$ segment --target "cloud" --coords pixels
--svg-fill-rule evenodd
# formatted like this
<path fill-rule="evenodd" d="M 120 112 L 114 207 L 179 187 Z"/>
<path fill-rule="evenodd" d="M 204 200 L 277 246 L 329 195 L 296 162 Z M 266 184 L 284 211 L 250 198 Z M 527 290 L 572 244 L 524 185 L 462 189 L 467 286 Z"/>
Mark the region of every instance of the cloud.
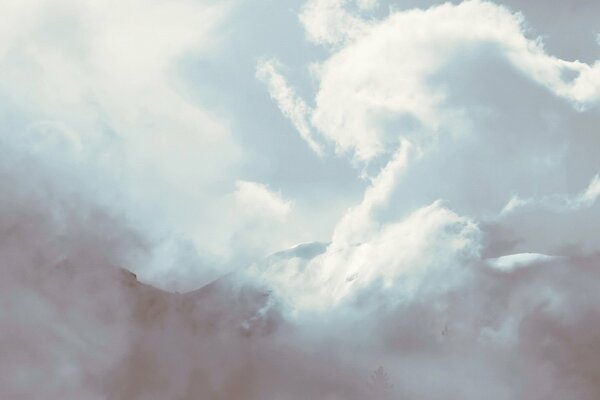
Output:
<path fill-rule="evenodd" d="M 299 17 L 305 29 L 309 40 L 319 44 L 336 45 L 349 41 L 358 36 L 367 29 L 369 24 L 358 16 L 354 15 L 346 9 L 347 0 L 310 0 L 305 4 Z M 372 5 L 368 2 L 360 1 L 359 4 L 363 9 Z"/>
<path fill-rule="evenodd" d="M 354 301 L 365 292 L 377 289 L 392 304 L 425 295 L 429 292 L 443 291 L 466 278 L 464 266 L 477 259 L 481 247 L 479 230 L 473 222 L 450 211 L 439 202 L 420 208 L 401 218 L 381 220 L 378 216 L 387 206 L 391 192 L 406 164 L 410 147 L 406 144 L 390 163 L 386 165 L 365 192 L 363 200 L 359 205 L 348 210 L 335 227 L 332 239 L 325 251 L 310 259 L 297 259 L 292 262 L 287 258 L 267 259 L 266 266 L 259 263 L 253 270 L 260 281 L 270 283 L 282 299 L 287 302 L 294 311 L 319 310 L 329 310 L 345 303 Z M 443 276 L 443 283 L 431 283 Z"/>
<path fill-rule="evenodd" d="M 340 220 L 336 226 L 333 236 L 333 241 L 337 243 L 350 244 L 359 242 L 363 239 L 364 235 L 369 235 L 378 224 L 374 217 L 376 212 L 380 209 L 385 207 L 397 182 L 407 166 L 412 149 L 409 142 L 405 142 L 400 148 L 391 161 L 387 163 L 373 180 L 370 186 L 365 190 L 362 202 L 358 205 L 350 209 Z"/>
<path fill-rule="evenodd" d="M 523 199 L 516 195 L 512 197 L 502 210 L 500 214 L 508 214 L 521 207 L 526 207 L 534 204 L 538 207 L 548 208 L 557 211 L 562 211 L 566 212 L 593 206 L 600 194 L 600 177 L 597 175 L 594 176 L 585 190 L 573 196 L 559 196 L 561 195 L 547 196 L 539 200 L 533 199 Z"/>
<path fill-rule="evenodd" d="M 288 199 L 279 191 L 274 191 L 265 184 L 241 180 L 236 182 L 236 188 L 226 200 L 232 202 L 232 211 L 227 222 L 230 228 L 234 233 L 230 239 L 230 245 L 235 248 L 238 255 L 235 260 L 236 264 L 228 270 L 243 270 L 255 260 L 260 260 L 267 255 L 292 246 L 311 236 L 303 220 L 303 215 L 298 210 L 294 201 Z"/>
<path fill-rule="evenodd" d="M 297 7 L 302 31 L 244 24 L 255 6 L 239 9 L 236 2 L 130 0 L 98 3 L 51 0 L 1 4 L 7 22 L 0 27 L 0 150 L 0 260 L 0 398 L 151 399 L 362 399 L 367 398 L 581 400 L 600 399 L 598 365 L 599 221 L 597 62 L 565 61 L 533 34 L 529 16 L 490 2 L 470 1 L 421 9 L 393 8 L 383 16 L 384 1 L 308 0 Z M 190 76 L 202 59 L 213 64 L 246 110 L 269 110 L 245 106 L 260 99 L 250 88 L 266 84 L 273 110 L 289 119 L 310 148 L 305 159 L 266 158 L 269 143 L 237 118 L 235 107 L 224 113 Z M 356 177 L 357 200 L 337 185 L 310 185 L 325 173 L 337 179 L 333 164 L 346 164 Z M 263 37 L 250 29 L 263 29 L 275 37 L 238 52 L 227 47 L 232 36 Z M 283 64 L 300 70 L 297 90 L 287 83 L 280 71 Z M 261 58 L 278 39 L 291 51 L 274 58 Z M 321 198 L 329 195 L 352 207 L 324 207 Z M 290 37 L 304 33 L 308 43 L 296 46 Z M 383 392 L 373 381 L 386 380 Z"/>
<path fill-rule="evenodd" d="M 278 105 L 281 111 L 292 123 L 301 136 L 315 153 L 322 154 L 322 149 L 320 144 L 314 138 L 308 119 L 312 111 L 300 97 L 289 87 L 284 79 L 278 71 L 277 63 L 273 60 L 264 60 L 258 63 L 257 68 L 256 75 L 258 79 L 266 84 L 270 95 Z"/>
<path fill-rule="evenodd" d="M 182 247 L 174 242 L 192 242 L 201 265 L 213 265 L 217 270 L 237 256 L 237 249 L 230 246 L 232 236 L 236 235 L 233 226 L 221 222 L 234 212 L 235 203 L 225 200 L 235 186 L 246 153 L 232 129 L 230 115 L 218 115 L 196 101 L 189 89 L 190 83 L 181 71 L 183 61 L 190 57 L 205 58 L 220 51 L 226 40 L 222 25 L 230 18 L 232 3 L 225 2 L 181 0 L 148 4 L 135 0 L 116 2 L 49 0 L 40 2 L 22 2 L 18 5 L 3 4 L 0 9 L 6 20 L 4 27 L 9 33 L 0 39 L 0 63 L 3 73 L 0 79 L 0 96 L 4 112 L 1 116 L 3 141 L 6 151 L 18 155 L 35 154 L 38 160 L 44 160 L 44 167 L 66 176 L 79 176 L 90 196 L 105 199 L 104 204 L 141 227 L 158 247 Z M 166 263 L 158 270 L 158 263 L 141 261 L 134 267 L 141 276 L 148 278 L 176 272 Z M 199 276 L 204 267 L 194 268 Z"/>
<path fill-rule="evenodd" d="M 273 193 L 266 185 L 254 182 L 242 181 L 236 182 L 236 190 L 234 193 L 235 200 L 242 211 L 260 218 L 270 218 L 283 219 L 288 216 L 291 210 L 291 203 L 283 199 L 280 193 Z"/>
<path fill-rule="evenodd" d="M 30 185 L 14 185 L 10 196 L 3 196 L 1 219 L 3 271 L 0 344 L 4 348 L 0 392 L 5 397 L 35 398 L 42 397 L 139 399 L 150 398 L 277 398 L 329 397 L 353 400 L 371 396 L 366 380 L 378 365 L 384 365 L 393 384 L 390 395 L 445 399 L 450 390 L 464 398 L 505 398 L 595 399 L 599 389 L 595 379 L 597 338 L 589 334 L 596 329 L 597 257 L 548 259 L 540 258 L 529 268 L 498 271 L 465 261 L 477 259 L 476 254 L 455 258 L 471 241 L 451 244 L 468 232 L 479 234 L 467 221 L 435 203 L 377 232 L 357 249 L 341 249 L 351 266 L 361 266 L 361 274 L 394 278 L 392 287 L 378 286 L 365 297 L 318 315 L 289 318 L 267 288 L 250 286 L 233 276 L 187 294 L 172 294 L 139 284 L 134 277 L 114 268 L 145 247 L 135 233 L 90 203 L 55 189 L 52 203 L 40 188 L 39 171 L 30 176 Z M 398 303 L 387 300 L 373 307 L 380 290 L 397 295 L 407 294 L 412 282 L 421 288 Z M 309 253 L 307 259 L 336 256 L 328 250 Z M 477 377 L 477 384 L 465 384 L 464 374 Z M 370 284 L 374 281 L 358 276 L 355 283 Z M 423 254 L 437 261 L 445 264 L 429 264 Z M 338 283 L 353 284 L 339 276 Z M 431 382 L 432 373 L 440 377 Z"/>
<path fill-rule="evenodd" d="M 117 215 L 112 214 L 78 190 L 82 187 L 74 178 L 66 184 L 58 177 L 40 167 L 34 158 L 14 159 L 9 155 L 0 162 L 0 184 L 4 193 L 0 202 L 0 255 L 3 261 L 0 288 L 0 301 L 3 310 L 0 314 L 0 345 L 4 349 L 0 370 L 0 396 L 7 398 L 37 398 L 41 397 L 96 398 L 100 377 L 107 374 L 127 348 L 129 303 L 126 294 L 115 284 L 119 275 L 118 266 L 124 265 L 147 249 L 143 235 L 130 227 Z"/>
<path fill-rule="evenodd" d="M 390 209 L 386 215 L 413 209 L 444 198 L 458 214 L 491 221 L 513 193 L 518 193 L 525 198 L 556 198 L 551 193 L 572 192 L 583 176 L 596 174 L 598 166 L 586 149 L 597 144 L 592 126 L 597 122 L 597 90 L 600 84 L 593 79 L 596 68 L 594 63 L 571 62 L 552 56 L 545 50 L 542 38 L 533 38 L 524 16 L 494 3 L 468 0 L 457 5 L 448 3 L 424 9 L 391 10 L 388 16 L 378 19 L 364 17 L 347 2 L 323 2 L 322 6 L 336 6 L 369 26 L 329 50 L 324 59 L 313 68 L 318 79 L 311 122 L 320 135 L 335 145 L 338 155 L 347 155 L 364 171 L 374 175 L 393 158 L 403 143 L 409 142 L 414 150 L 406 171 L 390 191 Z M 516 236 L 523 252 L 531 245 L 542 251 L 533 231 L 525 227 Z M 577 223 L 571 228 L 588 232 L 591 227 Z M 576 235 L 576 241 L 592 241 L 588 234 Z M 348 26 L 348 32 L 355 32 L 350 24 L 340 23 L 339 27 Z M 316 3 L 308 1 L 306 7 L 317 7 Z M 302 19 L 308 32 L 313 29 Z"/>
<path fill-rule="evenodd" d="M 356 2 L 358 7 L 363 10 L 369 10 L 374 8 L 378 6 L 378 0 L 357 0 Z"/>
<path fill-rule="evenodd" d="M 579 152 L 597 141 L 593 131 L 598 97 L 597 63 L 571 62 L 549 55 L 540 39 L 532 38 L 523 16 L 491 2 L 470 1 L 412 10 L 394 11 L 380 20 L 365 18 L 346 1 L 308 1 L 300 16 L 309 40 L 325 46 L 328 54 L 314 70 L 318 79 L 311 122 L 314 128 L 365 171 L 375 171 L 361 202 L 341 217 L 325 250 L 317 243 L 304 245 L 322 249 L 303 258 L 291 250 L 254 265 L 253 274 L 271 286 L 293 317 L 320 333 L 333 332 L 339 342 L 345 342 L 342 326 L 354 326 L 354 359 L 385 361 L 399 378 L 394 391 L 396 396 L 438 399 L 453 393 L 462 398 L 593 398 L 598 390 L 590 374 L 594 363 L 582 360 L 567 338 L 578 338 L 587 344 L 585 322 L 594 302 L 576 294 L 587 282 L 598 253 L 591 220 L 597 217 L 595 178 L 577 195 L 552 195 L 556 193 L 574 193 L 598 170 L 592 154 Z M 511 193 L 528 193 L 527 207 L 515 207 L 513 216 L 499 213 Z M 551 356 L 536 344 L 541 336 L 553 350 Z M 466 384 L 462 376 L 477 376 L 478 384 Z M 331 324 L 317 322 L 321 318 L 332 320 Z M 440 375 L 440 380 L 422 379 Z"/>
<path fill-rule="evenodd" d="M 398 136 L 415 136 L 422 142 L 443 130 L 460 130 L 464 120 L 461 110 L 451 106 L 453 93 L 443 87 L 431 84 L 431 79 L 449 64 L 481 46 L 488 46 L 502 58 L 530 80 L 545 87 L 553 94 L 569 101 L 577 108 L 594 107 L 599 97 L 598 64 L 565 61 L 546 53 L 540 39 L 529 39 L 523 25 L 523 17 L 499 5 L 482 1 L 467 1 L 458 5 L 444 4 L 424 10 L 416 9 L 393 13 L 381 21 L 364 19 L 348 10 L 342 1 L 310 1 L 301 17 L 307 32 L 321 42 L 340 42 L 340 37 L 352 37 L 318 67 L 319 89 L 315 97 L 316 106 L 311 120 L 316 129 L 333 142 L 341 152 L 352 152 L 359 161 L 369 161 L 385 152 Z M 396 130 L 387 129 L 393 121 L 398 121 Z M 341 29 L 339 34 L 324 33 L 331 29 Z"/>
<path fill-rule="evenodd" d="M 546 255 L 533 253 L 522 253 L 520 254 L 513 254 L 491 259 L 486 260 L 491 267 L 501 271 L 511 271 L 517 268 L 521 268 L 534 265 L 541 263 L 559 259 L 560 257 Z"/>

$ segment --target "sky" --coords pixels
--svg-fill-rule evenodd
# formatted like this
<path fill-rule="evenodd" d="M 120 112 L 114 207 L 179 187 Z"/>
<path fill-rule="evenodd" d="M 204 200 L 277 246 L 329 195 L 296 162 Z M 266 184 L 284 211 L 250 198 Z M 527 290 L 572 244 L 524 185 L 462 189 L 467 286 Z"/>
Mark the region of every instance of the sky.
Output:
<path fill-rule="evenodd" d="M 8 399 L 324 399 L 521 399 L 592 400 L 600 398 L 599 353 L 600 214 L 600 2 L 589 0 L 558 1 L 312 0 L 0 0 L 0 397 Z"/>

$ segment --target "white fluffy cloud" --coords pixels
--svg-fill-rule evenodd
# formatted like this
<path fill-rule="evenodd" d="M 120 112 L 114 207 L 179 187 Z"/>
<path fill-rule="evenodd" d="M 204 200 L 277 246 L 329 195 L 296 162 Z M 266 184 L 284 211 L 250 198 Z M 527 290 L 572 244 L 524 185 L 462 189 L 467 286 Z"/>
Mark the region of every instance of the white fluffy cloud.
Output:
<path fill-rule="evenodd" d="M 334 237 L 367 235 L 385 220 L 442 199 L 456 212 L 486 226 L 498 224 L 512 233 L 500 238 L 490 234 L 488 250 L 495 254 L 501 246 L 494 241 L 514 244 L 503 250 L 560 252 L 561 226 L 569 230 L 573 241 L 593 250 L 600 244 L 589 235 L 592 225 L 583 221 L 597 215 L 595 180 L 590 183 L 587 190 L 573 197 L 554 195 L 563 192 L 573 193 L 581 181 L 595 175 L 600 167 L 591 153 L 581 156 L 581 151 L 597 144 L 592 127 L 596 120 L 600 90 L 599 62 L 587 63 L 560 59 L 546 51 L 542 38 L 533 37 L 523 15 L 495 3 L 477 0 L 437 5 L 424 9 L 391 10 L 389 15 L 379 19 L 368 17 L 348 1 L 307 1 L 299 18 L 312 42 L 326 46 L 329 55 L 310 66 L 317 81 L 310 121 L 315 131 L 335 145 L 338 155 L 346 155 L 365 171 L 373 171 L 374 180 L 381 179 L 396 165 L 399 150 L 410 145 L 412 149 L 403 171 L 386 189 L 387 206 L 377 211 L 382 217 L 373 219 L 367 201 L 345 215 L 337 226 Z M 536 203 L 525 212 L 529 227 L 499 211 L 508 203 L 508 208 Z M 535 231 L 544 223 L 546 247 Z M 568 213 L 564 216 L 554 215 L 557 207 Z M 375 190 L 371 187 L 365 191 L 365 199 Z"/>
<path fill-rule="evenodd" d="M 392 191 L 406 166 L 411 148 L 406 142 L 391 162 L 386 165 L 366 190 L 362 202 L 348 211 L 337 224 L 331 242 L 323 253 L 307 260 L 274 259 L 258 265 L 255 271 L 261 279 L 274 285 L 280 297 L 289 301 L 292 309 L 297 311 L 316 310 L 325 310 L 353 301 L 365 291 L 382 290 L 381 294 L 391 305 L 413 299 L 416 295 L 425 296 L 431 293 L 443 292 L 464 281 L 467 274 L 466 266 L 478 259 L 481 248 L 481 235 L 475 223 L 449 210 L 439 202 L 423 207 L 396 219 L 382 218 L 378 215 L 388 207 Z"/>
<path fill-rule="evenodd" d="M 28 140 L 35 143 L 46 135 L 56 135 L 76 144 L 81 161 L 104 169 L 130 184 L 134 196 L 139 199 L 147 193 L 149 179 L 162 190 L 179 190 L 184 198 L 193 187 L 220 181 L 215 171 L 232 168 L 240 152 L 228 131 L 227 121 L 221 121 L 191 102 L 177 81 L 176 71 L 178 58 L 188 53 L 201 54 L 216 44 L 215 31 L 226 15 L 227 6 L 192 1 L 158 2 L 150 4 L 134 0 L 122 2 L 75 2 L 64 0 L 50 0 L 39 2 L 21 2 L 17 5 L 3 3 L 1 12 L 10 25 L 11 36 L 3 36 L 1 63 L 4 71 L 0 85 L 7 106 L 11 107 L 15 120 L 24 120 L 10 134 L 21 138 L 29 134 Z M 213 165 L 214 172 L 203 171 L 198 162 L 200 158 Z"/>
<path fill-rule="evenodd" d="M 292 261 L 287 259 L 271 261 L 257 267 L 261 278 L 273 285 L 280 298 L 287 300 L 292 311 L 325 311 L 358 301 L 359 296 L 364 295 L 385 299 L 385 304 L 393 305 L 444 293 L 469 279 L 468 265 L 478 260 L 481 244 L 481 235 L 475 224 L 445 208 L 438 202 L 415 211 L 403 219 L 382 224 L 360 242 L 352 243 L 331 242 L 325 252 L 307 261 L 300 260 Z"/>
<path fill-rule="evenodd" d="M 86 183 L 73 188 L 105 204 L 144 230 L 156 244 L 155 260 L 143 260 L 136 270 L 144 277 L 180 276 L 176 264 L 163 262 L 165 256 L 189 245 L 198 253 L 196 271 L 212 270 L 238 256 L 238 248 L 233 244 L 240 224 L 229 221 L 238 206 L 230 199 L 245 159 L 245 151 L 232 129 L 232 115 L 214 113 L 195 100 L 181 72 L 181 62 L 187 58 L 207 58 L 223 49 L 228 40 L 223 29 L 224 23 L 229 20 L 233 3 L 189 0 L 146 2 L 135 0 L 98 2 L 93 1 L 46 0 L 1 3 L 0 10 L 4 20 L 0 42 L 0 101 L 5 112 L 1 115 L 3 143 L 12 155 L 19 157 L 29 154 L 43 162 L 47 170 Z M 264 243 L 263 251 L 271 245 Z"/>
<path fill-rule="evenodd" d="M 352 39 L 358 36 L 366 30 L 369 24 L 358 16 L 349 12 L 346 7 L 349 2 L 345 0 L 309 0 L 304 6 L 300 15 L 300 19 L 304 26 L 309 39 L 314 42 L 332 45 L 336 45 Z M 362 1 L 358 3 L 363 7 L 370 6 L 369 2 Z"/>
<path fill-rule="evenodd" d="M 242 181 L 236 182 L 236 190 L 234 194 L 235 199 L 241 211 L 253 215 L 258 218 L 271 218 L 284 219 L 289 215 L 291 208 L 291 203 L 283 198 L 281 194 L 270 191 L 266 185 L 254 182 Z"/>
<path fill-rule="evenodd" d="M 315 0 L 307 3 L 301 18 L 307 32 L 318 43 L 345 43 L 316 69 L 320 84 L 315 99 L 315 107 L 312 120 L 315 127 L 335 144 L 340 151 L 353 153 L 358 160 L 368 161 L 382 154 L 394 144 L 397 137 L 411 135 L 433 135 L 443 130 L 460 130 L 464 124 L 462 110 L 451 106 L 453 93 L 443 86 L 431 84 L 431 80 L 442 70 L 462 57 L 485 47 L 490 48 L 528 78 L 579 108 L 593 107 L 599 100 L 600 62 L 590 65 L 576 61 L 566 61 L 548 54 L 539 39 L 528 37 L 522 16 L 494 3 L 475 0 L 454 5 L 449 3 L 424 10 L 417 9 L 393 13 L 381 21 L 361 18 L 360 14 L 349 11 L 345 1 Z M 393 121 L 400 121 L 395 130 L 388 129 Z"/>

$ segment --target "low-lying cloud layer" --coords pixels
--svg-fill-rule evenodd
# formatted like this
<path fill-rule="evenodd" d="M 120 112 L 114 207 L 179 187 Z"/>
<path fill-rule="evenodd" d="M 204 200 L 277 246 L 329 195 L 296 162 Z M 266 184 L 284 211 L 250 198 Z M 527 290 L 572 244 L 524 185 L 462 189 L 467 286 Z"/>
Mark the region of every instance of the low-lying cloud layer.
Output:
<path fill-rule="evenodd" d="M 600 48 L 595 40 L 600 28 L 588 15 L 600 9 L 585 2 L 562 3 L 550 12 L 517 0 L 502 4 L 476 0 L 438 3 L 434 1 L 320 0 L 297 1 L 284 11 L 260 0 L 253 8 L 236 1 L 108 2 L 49 0 L 0 5 L 2 17 L 0 47 L 0 189 L 0 398 L 5 399 L 389 399 L 594 400 L 599 398 L 600 288 L 599 194 Z M 583 59 L 573 61 L 549 14 L 561 11 L 574 17 L 563 29 L 593 38 L 571 50 Z M 220 81 L 235 99 L 211 96 L 211 80 Z M 247 22 L 267 6 L 274 14 L 262 22 L 269 29 Z M 296 25 L 278 21 L 292 17 Z"/>

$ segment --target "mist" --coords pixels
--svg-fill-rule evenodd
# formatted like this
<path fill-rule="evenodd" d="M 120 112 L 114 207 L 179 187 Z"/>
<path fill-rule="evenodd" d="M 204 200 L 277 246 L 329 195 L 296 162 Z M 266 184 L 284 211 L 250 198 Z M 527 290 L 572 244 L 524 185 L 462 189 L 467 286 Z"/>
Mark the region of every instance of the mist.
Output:
<path fill-rule="evenodd" d="M 600 311 L 599 173 L 600 29 L 597 5 L 580 0 L 545 8 L 525 1 L 295 0 L 290 2 L 185 0 L 167 2 L 42 0 L 0 4 L 0 399 L 252 400 L 457 399 L 594 400 L 600 398 Z"/>

